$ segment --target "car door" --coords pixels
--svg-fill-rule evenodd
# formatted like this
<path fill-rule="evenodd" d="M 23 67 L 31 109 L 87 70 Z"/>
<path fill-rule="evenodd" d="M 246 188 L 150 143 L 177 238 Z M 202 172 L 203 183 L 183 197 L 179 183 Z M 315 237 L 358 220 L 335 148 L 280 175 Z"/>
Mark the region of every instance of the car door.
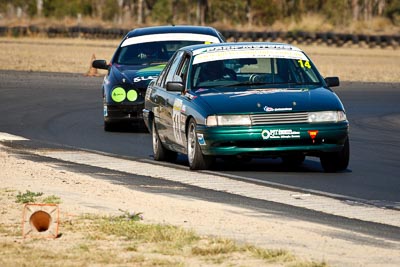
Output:
<path fill-rule="evenodd" d="M 168 64 L 166 72 L 160 85 L 160 90 L 158 90 L 159 106 L 157 127 L 160 138 L 167 148 L 180 152 L 179 151 L 182 144 L 182 140 L 180 139 L 180 135 L 176 135 L 176 127 L 179 127 L 177 120 L 177 113 L 182 103 L 179 99 L 181 92 L 179 91 L 168 91 L 166 87 L 168 82 L 177 81 L 182 78 L 176 76 L 176 74 L 180 68 L 181 65 L 184 58 L 184 51 L 178 51 Z"/>
<path fill-rule="evenodd" d="M 169 114 L 171 114 L 172 126 L 168 130 L 169 136 L 173 137 L 175 146 L 173 150 L 183 153 L 186 153 L 186 134 L 185 129 L 187 116 L 186 113 L 187 100 L 185 87 L 188 67 L 190 62 L 190 58 L 189 54 L 184 54 L 175 72 L 171 77 L 172 81 L 165 81 L 168 82 L 178 82 L 182 84 L 182 90 L 177 92 L 175 88 L 167 88 L 167 92 L 169 92 L 172 97 L 170 100 L 172 104 L 171 111 Z"/>

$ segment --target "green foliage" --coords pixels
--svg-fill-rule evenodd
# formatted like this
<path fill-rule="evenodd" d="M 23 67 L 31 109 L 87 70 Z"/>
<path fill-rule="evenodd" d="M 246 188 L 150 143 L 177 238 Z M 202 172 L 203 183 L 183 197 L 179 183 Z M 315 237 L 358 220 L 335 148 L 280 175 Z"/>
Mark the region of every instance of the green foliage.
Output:
<path fill-rule="evenodd" d="M 19 192 L 17 196 L 15 197 L 17 198 L 16 202 L 19 203 L 32 203 L 36 202 L 37 197 L 42 196 L 43 194 L 42 192 L 38 192 L 36 193 L 28 190 L 24 193 Z"/>
<path fill-rule="evenodd" d="M 35 203 L 39 201 L 42 203 L 49 204 L 59 204 L 61 203 L 61 199 L 58 197 L 54 195 L 46 196 L 48 197 L 37 199 L 42 196 L 43 196 L 43 193 L 41 192 L 33 192 L 28 190 L 24 193 L 19 192 L 16 197 L 16 203 L 24 203 L 22 204 L 29 203 Z"/>
<path fill-rule="evenodd" d="M 393 24 L 398 25 L 400 25 L 400 1 L 398 0 L 393 0 L 391 1 L 387 1 L 389 2 L 385 11 L 385 15 L 391 20 Z"/>
<path fill-rule="evenodd" d="M 400 24 L 400 0 L 374 0 L 364 1 L 336 0 L 245 0 L 145 0 L 143 5 L 144 11 L 143 16 L 147 22 L 156 22 L 160 24 L 198 24 L 200 10 L 204 11 L 204 23 L 208 24 L 217 23 L 234 26 L 248 25 L 269 26 L 280 20 L 290 18 L 300 22 L 306 15 L 313 14 L 321 16 L 333 25 L 346 26 L 354 19 L 361 20 L 368 20 L 374 17 L 385 17 L 391 20 L 393 24 Z M 75 17 L 79 15 L 110 21 L 120 21 L 124 18 L 128 18 L 133 22 L 138 14 L 138 0 L 103 0 L 99 1 L 89 0 L 43 0 L 42 16 L 60 19 L 67 17 Z M 20 8 L 24 13 L 31 17 L 38 16 L 37 0 L 0 0 L 0 11 L 1 15 L 12 13 L 16 14 L 16 8 Z M 361 15 L 354 15 L 353 11 Z M 129 9 L 129 13 L 124 12 Z"/>
<path fill-rule="evenodd" d="M 43 0 L 43 13 L 45 17 L 51 17 L 62 18 L 68 16 L 76 17 L 78 14 L 87 15 L 92 15 L 93 10 L 92 6 L 92 2 L 89 0 L 71 0 L 67 1 L 61 0 Z M 117 2 L 111 0 L 110 2 Z M 35 2 L 37 0 L 32 0 Z"/>
<path fill-rule="evenodd" d="M 209 7 L 207 10 L 206 18 L 208 22 L 229 22 L 235 25 L 239 24 L 243 24 L 247 23 L 246 12 L 246 1 L 230 0 L 214 0 L 209 2 Z"/>
<path fill-rule="evenodd" d="M 105 4 L 102 6 L 101 7 L 102 12 L 101 17 L 103 20 L 107 20 L 111 21 L 117 17 L 119 10 L 118 4 L 116 0 L 105 0 Z"/>
<path fill-rule="evenodd" d="M 51 196 L 45 197 L 42 201 L 42 203 L 51 204 L 60 204 L 62 202 L 60 198 L 60 197 L 53 195 L 49 195 Z"/>
<path fill-rule="evenodd" d="M 171 1 L 169 0 L 159 0 L 154 4 L 151 15 L 153 21 L 158 22 L 162 24 L 172 24 L 173 22 L 173 17 L 171 7 Z"/>
<path fill-rule="evenodd" d="M 120 209 L 124 214 L 119 217 L 119 218 L 129 220 L 138 221 L 143 220 L 143 217 L 141 212 L 135 213 L 136 212 L 129 213 L 131 212 L 125 211 Z"/>
<path fill-rule="evenodd" d="M 343 26 L 348 25 L 351 20 L 351 10 L 348 5 L 347 1 L 341 0 L 326 0 L 322 10 L 323 12 L 326 16 L 328 20 L 329 21 L 334 25 L 338 25 Z"/>
<path fill-rule="evenodd" d="M 271 1 L 268 5 L 267 3 L 266 5 L 264 0 L 253 0 L 251 6 L 251 8 L 254 12 L 254 24 L 259 25 L 272 25 L 279 17 L 281 12 L 277 3 Z"/>
<path fill-rule="evenodd" d="M 191 231 L 185 230 L 181 228 L 175 226 L 167 225 L 155 225 L 143 224 L 133 220 L 127 220 L 123 217 L 104 217 L 96 221 L 98 229 L 105 234 L 110 235 L 120 236 L 132 240 L 154 243 L 165 242 L 173 242 L 176 244 L 189 244 L 195 240 L 198 240 L 198 237 Z"/>

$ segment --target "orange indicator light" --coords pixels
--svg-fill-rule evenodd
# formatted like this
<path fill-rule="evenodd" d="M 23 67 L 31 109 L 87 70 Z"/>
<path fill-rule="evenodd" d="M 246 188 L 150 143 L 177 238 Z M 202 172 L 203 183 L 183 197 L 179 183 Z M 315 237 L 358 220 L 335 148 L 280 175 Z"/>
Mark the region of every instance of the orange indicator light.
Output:
<path fill-rule="evenodd" d="M 316 135 L 317 137 L 318 131 L 319 130 L 309 130 L 308 132 L 311 138 L 311 139 L 315 139 Z"/>

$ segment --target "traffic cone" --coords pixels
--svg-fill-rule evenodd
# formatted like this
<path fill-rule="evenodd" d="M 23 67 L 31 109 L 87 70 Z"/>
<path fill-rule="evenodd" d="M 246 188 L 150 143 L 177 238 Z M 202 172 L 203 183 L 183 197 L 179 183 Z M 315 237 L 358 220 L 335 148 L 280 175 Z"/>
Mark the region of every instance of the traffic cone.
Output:
<path fill-rule="evenodd" d="M 99 76 L 98 71 L 97 69 L 92 66 L 93 61 L 96 60 L 95 54 L 93 54 L 90 62 L 90 66 L 88 72 L 83 76 L 95 77 Z"/>
<path fill-rule="evenodd" d="M 59 210 L 58 205 L 54 204 L 31 204 L 29 203 L 24 205 L 23 217 L 22 224 L 22 233 L 23 237 L 46 238 L 55 238 L 58 236 L 59 220 Z"/>

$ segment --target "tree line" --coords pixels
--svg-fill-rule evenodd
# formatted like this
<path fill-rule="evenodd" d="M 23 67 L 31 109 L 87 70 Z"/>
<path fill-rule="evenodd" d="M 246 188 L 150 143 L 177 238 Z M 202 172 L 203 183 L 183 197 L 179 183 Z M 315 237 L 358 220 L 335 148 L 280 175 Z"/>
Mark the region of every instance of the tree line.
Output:
<path fill-rule="evenodd" d="M 267 26 L 284 19 L 289 18 L 300 21 L 305 14 L 317 14 L 324 17 L 324 20 L 336 26 L 347 25 L 353 21 L 368 21 L 377 17 L 387 18 L 393 25 L 400 26 L 400 0 L 68 0 L 0 0 L 0 18 L 18 18 L 22 17 L 35 18 L 55 18 L 74 17 L 78 18 L 87 17 L 120 24 L 127 23 L 134 25 L 141 25 L 154 23 L 165 24 L 194 24 L 201 25 L 217 23 L 221 25 L 238 26 Z"/>

